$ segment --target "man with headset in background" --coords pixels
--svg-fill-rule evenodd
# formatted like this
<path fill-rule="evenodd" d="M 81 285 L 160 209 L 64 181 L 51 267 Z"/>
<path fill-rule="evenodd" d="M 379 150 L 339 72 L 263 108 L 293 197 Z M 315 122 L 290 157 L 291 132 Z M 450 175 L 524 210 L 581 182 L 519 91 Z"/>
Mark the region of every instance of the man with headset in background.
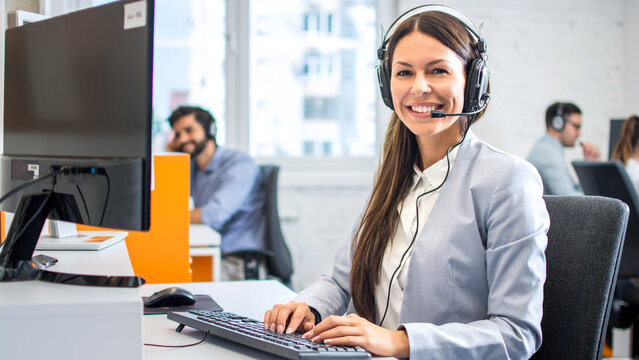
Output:
<path fill-rule="evenodd" d="M 191 157 L 190 180 L 190 191 L 194 207 L 190 213 L 190 223 L 205 223 L 221 234 L 221 250 L 223 255 L 221 276 L 222 280 L 264 279 L 266 275 L 266 265 L 263 257 L 252 255 L 251 252 L 265 250 L 265 206 L 266 196 L 260 169 L 247 154 L 218 146 L 215 139 L 216 131 L 215 119 L 209 112 L 199 107 L 187 106 L 179 106 L 170 116 L 168 120 L 173 130 L 174 136 L 167 146 L 167 150 L 189 153 Z"/>
<path fill-rule="evenodd" d="M 534 146 L 526 159 L 535 166 L 539 172 L 543 182 L 545 194 L 558 195 L 583 195 L 583 191 L 571 174 L 564 155 L 564 147 L 574 147 L 581 132 L 582 116 L 581 110 L 573 103 L 556 102 L 548 107 L 546 114 L 546 133 Z M 580 142 L 583 150 L 584 160 L 589 161 L 598 161 L 600 156 L 599 150 L 592 143 Z"/>

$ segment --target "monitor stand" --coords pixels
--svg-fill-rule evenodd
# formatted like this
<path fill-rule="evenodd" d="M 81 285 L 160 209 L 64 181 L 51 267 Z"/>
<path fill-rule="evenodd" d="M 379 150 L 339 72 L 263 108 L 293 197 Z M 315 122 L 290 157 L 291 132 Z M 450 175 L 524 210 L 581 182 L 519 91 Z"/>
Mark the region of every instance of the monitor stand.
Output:
<path fill-rule="evenodd" d="M 31 259 L 41 232 L 46 220 L 49 215 L 53 215 L 57 218 L 76 222 L 81 219 L 78 208 L 70 195 L 50 192 L 27 195 L 20 197 L 17 209 L 6 239 L 3 243 L 0 253 L 0 282 L 13 281 L 40 280 L 50 282 L 66 284 L 114 287 L 138 287 L 144 284 L 145 280 L 138 276 L 108 276 L 60 273 L 39 269 L 32 263 Z"/>

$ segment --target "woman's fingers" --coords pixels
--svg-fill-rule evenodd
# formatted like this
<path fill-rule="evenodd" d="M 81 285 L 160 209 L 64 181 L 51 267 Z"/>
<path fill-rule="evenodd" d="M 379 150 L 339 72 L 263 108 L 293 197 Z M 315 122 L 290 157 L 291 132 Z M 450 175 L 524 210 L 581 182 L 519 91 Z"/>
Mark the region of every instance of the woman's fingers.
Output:
<path fill-rule="evenodd" d="M 303 323 L 305 328 L 309 323 L 311 323 L 314 323 L 314 315 L 311 313 L 309 308 L 304 304 L 298 304 L 294 312 L 291 314 L 289 322 L 286 328 L 286 333 L 292 333 L 302 328 Z M 311 329 L 313 325 L 311 324 Z"/>
<path fill-rule="evenodd" d="M 319 335 L 336 327 L 341 326 L 353 326 L 353 318 L 346 316 L 335 316 L 333 315 L 328 317 L 324 320 L 315 326 L 311 331 L 307 331 L 303 336 L 307 338 L 312 339 Z M 326 339 L 325 335 L 322 339 Z"/>
<path fill-rule="evenodd" d="M 307 332 L 313 329 L 315 321 L 314 316 L 312 321 L 305 322 L 303 325 L 302 331 Z"/>
<path fill-rule="evenodd" d="M 280 318 L 283 317 L 287 318 L 290 313 L 290 307 L 286 304 L 277 304 L 270 310 L 265 313 L 264 322 L 264 329 L 276 330 L 277 324 Z"/>
<path fill-rule="evenodd" d="M 356 326 L 350 326 L 347 325 L 343 326 L 337 326 L 319 333 L 314 333 L 315 336 L 310 340 L 314 342 L 327 341 L 331 341 L 337 339 L 342 339 L 347 337 L 353 339 L 361 337 L 363 333 L 362 329 Z M 359 345 L 362 343 L 349 343 L 349 345 Z"/>
<path fill-rule="evenodd" d="M 281 333 L 285 332 L 293 332 L 303 327 L 307 328 L 310 322 L 310 329 L 314 325 L 315 318 L 310 309 L 305 303 L 289 302 L 289 303 L 276 305 L 270 310 L 266 311 L 264 318 L 264 328 Z"/>

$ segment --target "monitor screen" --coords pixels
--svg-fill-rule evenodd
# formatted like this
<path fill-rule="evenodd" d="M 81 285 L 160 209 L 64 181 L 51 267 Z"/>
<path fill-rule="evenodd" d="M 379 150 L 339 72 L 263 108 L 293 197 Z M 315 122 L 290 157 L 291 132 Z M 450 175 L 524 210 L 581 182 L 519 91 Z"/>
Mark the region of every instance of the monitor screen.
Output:
<path fill-rule="evenodd" d="M 611 159 L 614 149 L 618 140 L 620 136 L 623 125 L 625 119 L 610 119 L 609 144 L 609 154 L 608 159 Z"/>
<path fill-rule="evenodd" d="M 16 213 L 0 257 L 0 264 L 7 261 L 7 243 L 14 243 L 14 247 L 27 247 L 12 256 L 14 260 L 29 260 L 34 249 L 21 244 L 37 240 L 42 224 L 46 218 L 126 230 L 148 230 L 150 225 L 150 205 L 152 96 L 153 0 L 130 0 L 107 4 L 5 30 L 4 152 L 0 159 L 0 195 L 16 192 L 0 204 L 0 209 Z"/>

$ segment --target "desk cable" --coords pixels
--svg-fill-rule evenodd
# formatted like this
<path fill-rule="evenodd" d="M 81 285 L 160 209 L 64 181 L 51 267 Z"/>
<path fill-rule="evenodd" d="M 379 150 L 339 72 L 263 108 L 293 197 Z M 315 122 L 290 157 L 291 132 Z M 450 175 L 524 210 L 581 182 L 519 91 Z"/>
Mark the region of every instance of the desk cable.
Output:
<path fill-rule="evenodd" d="M 148 346 L 158 347 L 175 348 L 181 348 L 193 346 L 203 343 L 206 339 L 209 333 L 205 331 L 205 334 L 203 338 L 199 341 L 194 343 L 182 345 L 171 345 L 159 344 L 147 343 L 143 343 L 143 345 Z"/>
<path fill-rule="evenodd" d="M 109 176 L 103 168 L 89 167 L 78 167 L 56 166 L 52 166 L 53 171 L 41 177 L 31 180 L 12 189 L 2 196 L 0 198 L 0 204 L 19 191 L 50 178 L 53 177 L 52 184 L 52 188 L 46 200 L 38 210 L 36 214 L 40 212 L 53 193 L 56 184 L 57 176 L 61 174 L 65 175 L 74 174 L 92 174 L 104 176 L 106 179 L 107 185 L 105 201 L 100 222 L 98 226 L 102 226 L 109 198 L 111 184 Z M 80 187 L 76 185 L 77 190 L 82 200 L 88 218 L 90 223 L 90 215 L 87 208 L 85 199 Z M 35 214 L 34 217 L 28 220 L 25 229 L 35 218 Z M 18 236 L 22 235 L 22 231 Z M 5 243 L 3 242 L 0 247 Z"/>

